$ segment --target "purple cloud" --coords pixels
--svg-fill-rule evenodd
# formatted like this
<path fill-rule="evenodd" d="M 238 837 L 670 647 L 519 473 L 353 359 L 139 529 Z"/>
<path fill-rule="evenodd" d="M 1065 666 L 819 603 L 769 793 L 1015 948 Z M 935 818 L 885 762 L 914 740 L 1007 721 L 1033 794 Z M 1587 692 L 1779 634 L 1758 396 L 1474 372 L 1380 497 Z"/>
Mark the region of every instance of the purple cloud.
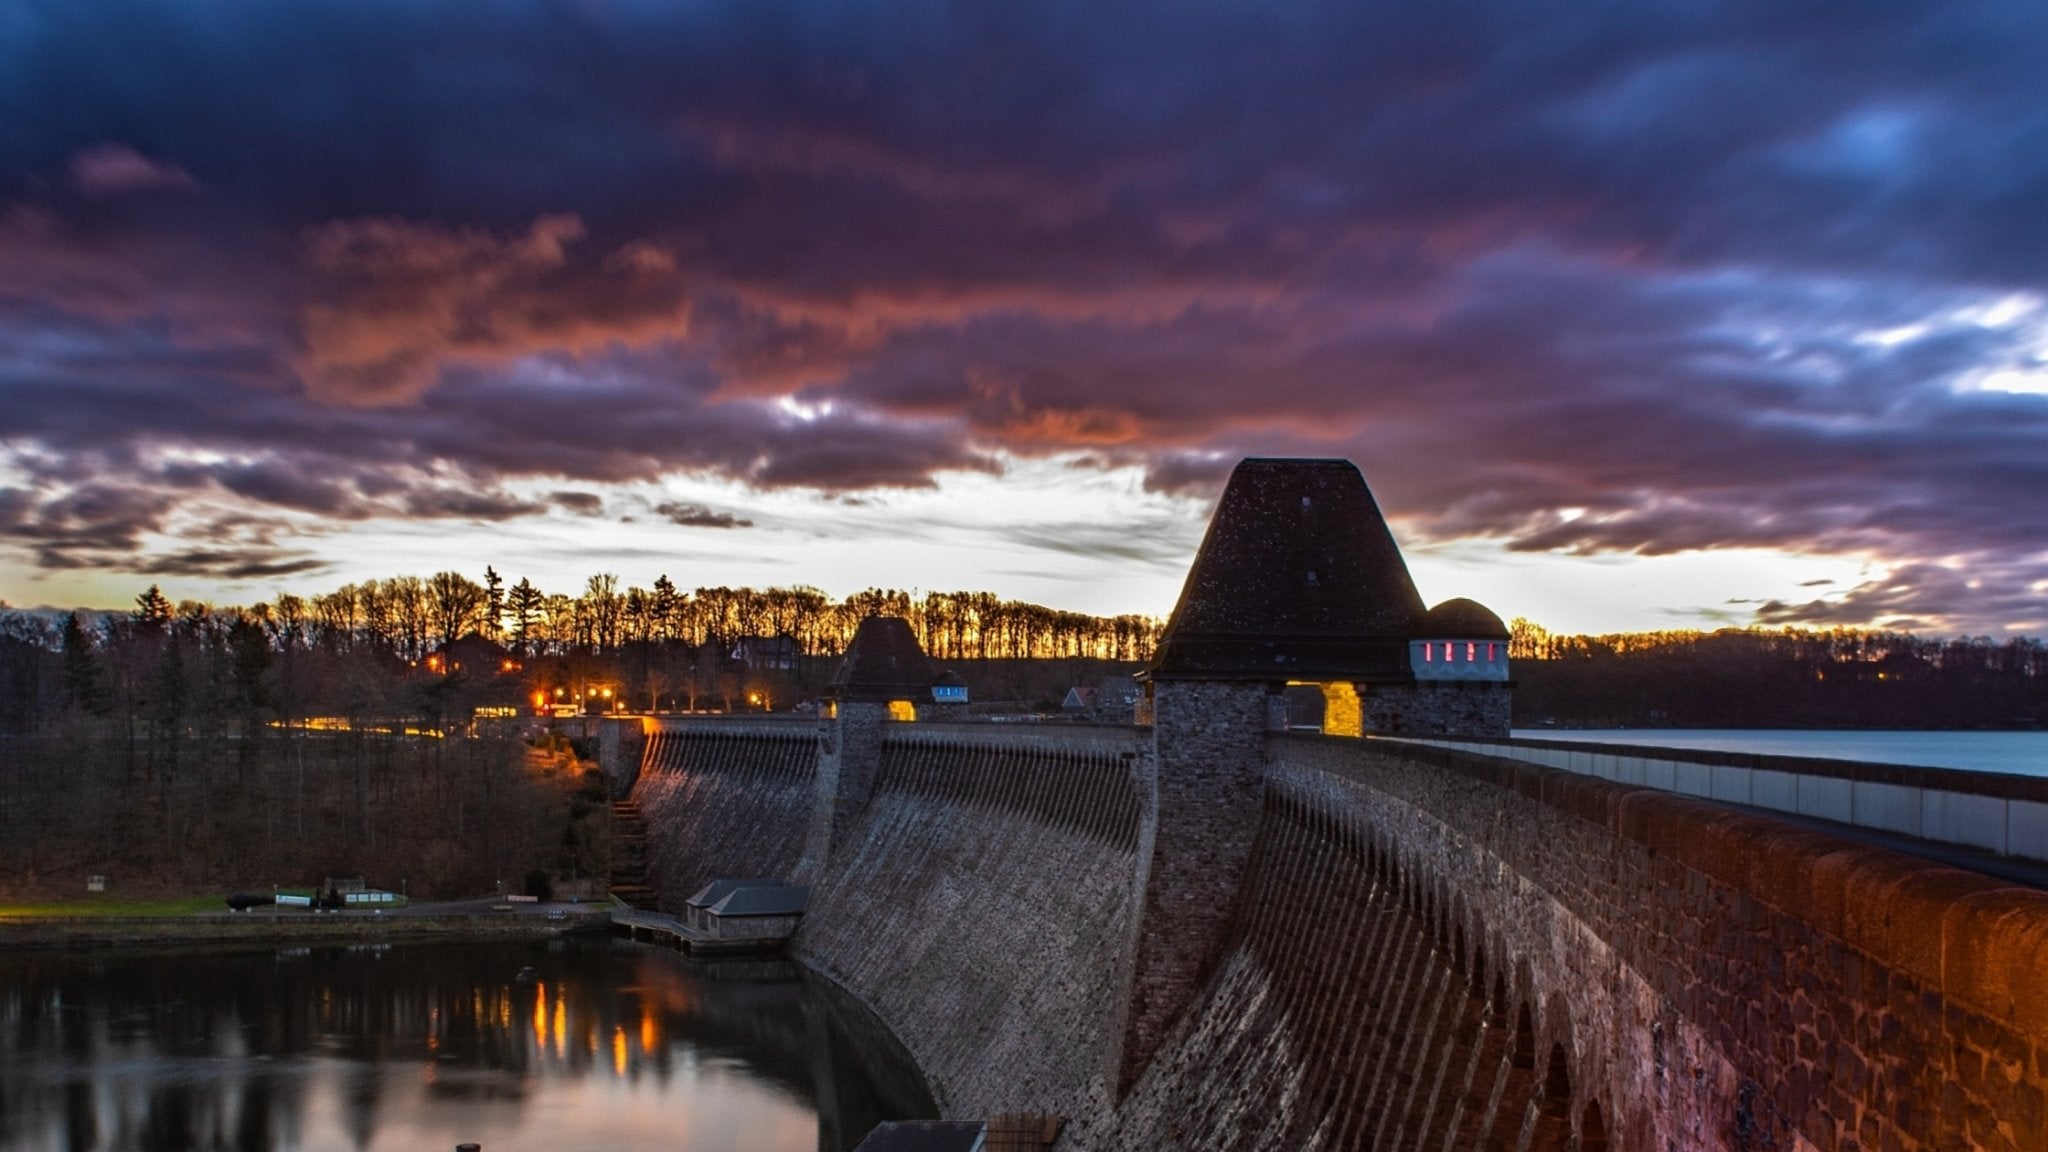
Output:
<path fill-rule="evenodd" d="M 151 161 L 129 146 L 116 143 L 103 143 L 84 148 L 73 154 L 67 166 L 71 184 L 88 196 L 104 197 L 136 192 L 171 190 L 192 190 L 196 185 L 190 174 L 177 166 Z"/>
<path fill-rule="evenodd" d="M 61 12 L 1 47 L 0 188 L 0 435 L 14 495 L 0 502 L 9 541 L 41 564 L 152 563 L 170 490 L 263 516 L 484 520 L 603 511 L 607 487 L 685 475 L 851 498 L 1034 457 L 1142 470 L 1151 492 L 1203 500 L 1246 452 L 1353 455 L 1410 538 L 1590 555 L 1752 547 L 1875 558 L 1893 579 L 1759 612 L 1759 619 L 2025 620 L 2047 569 L 2033 506 L 2048 480 L 2048 396 L 1979 387 L 2048 373 L 2043 44 L 2048 14 L 2019 2 L 1817 9 L 1473 3 L 1330 9 L 1248 5 L 963 11 L 944 21 L 910 20 L 890 5 L 712 4 L 686 12 L 378 11 L 320 3 L 252 14 L 229 35 L 180 4 Z"/>

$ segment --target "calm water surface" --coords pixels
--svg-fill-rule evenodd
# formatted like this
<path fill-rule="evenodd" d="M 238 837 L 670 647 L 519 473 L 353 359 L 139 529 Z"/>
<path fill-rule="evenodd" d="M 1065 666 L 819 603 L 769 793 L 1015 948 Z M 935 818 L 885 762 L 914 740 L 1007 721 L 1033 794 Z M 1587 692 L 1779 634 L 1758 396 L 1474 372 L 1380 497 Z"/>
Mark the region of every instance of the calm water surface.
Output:
<path fill-rule="evenodd" d="M 835 992 L 784 963 L 696 964 L 645 946 L 597 940 L 174 953 L 0 955 L 0 1150 L 302 1150 L 443 1152 L 470 1140 L 493 1152 L 844 1152 L 880 1120 L 936 1115 L 920 1077 L 893 1040 Z"/>
<path fill-rule="evenodd" d="M 1577 729 L 1514 729 L 1516 737 L 1830 758 L 1866 762 L 1954 768 L 2022 775 L 2048 776 L 2048 732 L 1904 731 Z"/>

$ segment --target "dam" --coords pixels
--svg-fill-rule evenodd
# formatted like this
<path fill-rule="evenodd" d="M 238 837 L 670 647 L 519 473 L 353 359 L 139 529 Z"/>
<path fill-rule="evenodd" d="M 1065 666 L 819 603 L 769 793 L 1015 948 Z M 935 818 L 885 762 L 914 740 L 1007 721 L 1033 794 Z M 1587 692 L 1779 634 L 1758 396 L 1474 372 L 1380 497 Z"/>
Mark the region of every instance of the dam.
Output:
<path fill-rule="evenodd" d="M 807 965 L 862 1001 L 914 1057 L 945 1117 L 1049 1116 L 1058 1150 L 1725 1150 L 2042 1149 L 2048 1137 L 2048 893 L 1689 793 L 1504 755 L 1512 687 L 1499 618 L 1466 600 L 1425 608 L 1362 476 L 1346 461 L 1246 460 L 1226 488 L 1146 682 L 1136 726 L 965 723 L 929 697 L 934 673 L 903 620 L 863 621 L 822 719 L 650 717 L 613 722 L 602 733 L 605 768 L 646 817 L 648 881 L 668 911 L 716 877 L 774 877 L 808 886 L 812 899 L 791 947 Z M 1309 684 L 1325 697 L 1322 732 L 1288 731 L 1282 692 Z"/>

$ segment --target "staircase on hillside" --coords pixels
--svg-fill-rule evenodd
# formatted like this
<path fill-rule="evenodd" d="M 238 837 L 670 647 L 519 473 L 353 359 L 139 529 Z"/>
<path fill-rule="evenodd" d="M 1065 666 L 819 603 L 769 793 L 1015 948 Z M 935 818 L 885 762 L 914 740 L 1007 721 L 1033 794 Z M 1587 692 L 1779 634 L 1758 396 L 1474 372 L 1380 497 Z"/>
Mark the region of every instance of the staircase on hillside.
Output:
<path fill-rule="evenodd" d="M 629 799 L 612 803 L 612 863 L 609 885 L 611 894 L 631 907 L 648 910 L 657 910 L 656 893 L 647 881 L 647 831 L 644 818 L 637 804 Z"/>

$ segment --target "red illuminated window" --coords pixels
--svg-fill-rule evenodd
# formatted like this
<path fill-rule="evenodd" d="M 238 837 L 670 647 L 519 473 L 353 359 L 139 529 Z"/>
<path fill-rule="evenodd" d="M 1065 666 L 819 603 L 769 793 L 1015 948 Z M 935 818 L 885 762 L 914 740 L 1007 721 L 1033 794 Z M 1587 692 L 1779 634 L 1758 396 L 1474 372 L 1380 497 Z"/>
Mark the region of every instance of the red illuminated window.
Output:
<path fill-rule="evenodd" d="M 1465 658 L 1466 662 L 1472 662 L 1476 660 L 1476 650 L 1477 646 L 1475 642 L 1467 642 L 1466 647 Z"/>
<path fill-rule="evenodd" d="M 1425 663 L 1429 663 L 1433 662 L 1434 644 L 1425 642 L 1422 647 Z"/>
<path fill-rule="evenodd" d="M 1487 658 L 1489 663 L 1496 662 L 1498 658 L 1498 643 L 1489 643 Z"/>

